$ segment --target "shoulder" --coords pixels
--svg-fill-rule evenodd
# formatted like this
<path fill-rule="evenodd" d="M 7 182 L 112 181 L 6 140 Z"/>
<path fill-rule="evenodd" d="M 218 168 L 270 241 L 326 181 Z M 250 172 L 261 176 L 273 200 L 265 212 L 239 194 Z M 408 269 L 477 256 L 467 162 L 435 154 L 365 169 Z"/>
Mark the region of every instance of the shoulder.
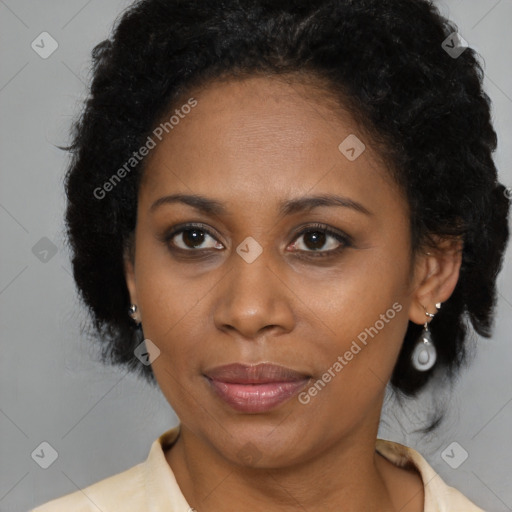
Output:
<path fill-rule="evenodd" d="M 448 510 L 451 512 L 485 512 L 466 497 L 458 490 L 446 484 L 443 480 L 420 453 L 411 448 L 395 442 L 381 439 L 377 439 L 376 450 L 387 459 L 398 467 L 414 467 L 420 475 L 423 482 L 425 495 L 424 508 L 424 512 L 443 512 Z"/>
<path fill-rule="evenodd" d="M 30 512 L 99 512 L 116 512 L 121 509 L 125 512 L 137 512 L 150 509 L 167 510 L 171 511 L 184 509 L 186 502 L 177 484 L 172 471 L 166 462 L 164 450 L 170 447 L 176 440 L 179 434 L 179 426 L 165 432 L 153 442 L 146 460 L 124 471 L 97 482 L 84 488 L 47 502 L 31 510 Z"/>
<path fill-rule="evenodd" d="M 145 489 L 144 464 L 140 463 L 129 469 L 95 483 L 82 489 L 52 500 L 35 508 L 30 512 L 84 512 L 111 511 L 118 510 L 120 502 L 120 496 L 122 496 L 123 512 L 139 511 L 145 508 Z"/>

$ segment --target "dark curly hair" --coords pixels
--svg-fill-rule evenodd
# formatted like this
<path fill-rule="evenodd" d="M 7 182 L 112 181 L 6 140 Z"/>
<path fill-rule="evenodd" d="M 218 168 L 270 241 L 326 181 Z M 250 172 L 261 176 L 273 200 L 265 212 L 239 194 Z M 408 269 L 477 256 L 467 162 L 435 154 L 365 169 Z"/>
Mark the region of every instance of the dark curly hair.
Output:
<path fill-rule="evenodd" d="M 146 157 L 104 195 L 96 193 L 144 143 L 157 125 L 191 91 L 218 80 L 255 76 L 294 76 L 298 80 L 313 78 L 322 84 L 325 97 L 334 98 L 352 113 L 390 163 L 393 177 L 405 192 L 409 202 L 413 254 L 433 244 L 436 238 L 460 237 L 463 241 L 462 263 L 458 285 L 430 326 L 438 353 L 436 367 L 451 378 L 467 359 L 466 334 L 469 320 L 478 334 L 490 337 L 496 300 L 496 283 L 508 237 L 509 202 L 504 186 L 499 183 L 492 155 L 498 140 L 491 123 L 490 100 L 483 90 L 483 70 L 474 50 L 467 48 L 458 56 L 450 55 L 442 45 L 457 28 L 428 0 L 140 0 L 131 5 L 116 21 L 112 35 L 93 49 L 93 75 L 88 99 L 73 127 L 72 144 L 64 148 L 73 154 L 65 183 L 68 202 L 66 219 L 74 276 L 82 298 L 92 315 L 95 336 L 100 341 L 103 362 L 122 365 L 156 383 L 150 366 L 141 365 L 133 350 L 142 341 L 128 313 L 129 297 L 124 275 L 123 255 L 131 243 L 136 221 L 137 193 Z M 410 364 L 410 356 L 422 327 L 410 322 L 391 381 L 394 391 L 414 397 L 433 375 L 433 370 L 418 373 Z"/>

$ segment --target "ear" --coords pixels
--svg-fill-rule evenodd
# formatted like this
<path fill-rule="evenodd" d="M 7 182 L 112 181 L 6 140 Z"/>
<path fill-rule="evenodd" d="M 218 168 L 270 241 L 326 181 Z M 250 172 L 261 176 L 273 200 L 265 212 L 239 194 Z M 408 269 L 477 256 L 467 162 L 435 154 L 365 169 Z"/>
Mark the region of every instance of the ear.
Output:
<path fill-rule="evenodd" d="M 436 313 L 435 303 L 444 302 L 449 299 L 455 288 L 458 281 L 462 259 L 463 242 L 458 238 L 456 239 L 445 239 L 438 241 L 435 247 L 430 248 L 428 252 L 419 256 L 416 264 L 414 284 L 412 295 L 412 300 L 409 312 L 409 319 L 416 324 L 423 324 L 428 320 L 425 309 L 430 313 Z"/>
<path fill-rule="evenodd" d="M 125 250 L 124 257 L 124 271 L 126 282 L 130 297 L 131 304 L 138 304 L 137 299 L 136 286 L 134 258 L 134 251 L 130 248 Z"/>

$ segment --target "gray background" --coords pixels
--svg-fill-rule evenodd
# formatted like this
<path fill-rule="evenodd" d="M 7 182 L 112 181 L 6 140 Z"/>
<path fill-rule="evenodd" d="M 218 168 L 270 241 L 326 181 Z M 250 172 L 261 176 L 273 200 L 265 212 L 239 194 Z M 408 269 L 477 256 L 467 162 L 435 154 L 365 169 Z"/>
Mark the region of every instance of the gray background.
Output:
<path fill-rule="evenodd" d="M 0 225 L 2 244 L 0 275 L 0 317 L 2 338 L 0 362 L 0 511 L 22 511 L 110 476 L 145 460 L 152 441 L 178 421 L 161 393 L 122 371 L 97 364 L 87 339 L 80 335 L 80 326 L 85 317 L 77 300 L 63 236 L 63 176 L 69 157 L 53 146 L 69 143 L 68 132 L 72 117 L 78 112 L 89 76 L 89 56 L 94 44 L 108 36 L 112 22 L 129 2 L 122 0 L 55 0 L 40 2 L 21 0 L 0 0 L 0 101 L 1 123 Z M 421 425 L 423 408 L 429 404 L 429 396 L 395 414 L 387 413 L 379 435 L 417 448 L 444 479 L 482 507 L 495 512 L 512 510 L 512 374 L 510 367 L 512 352 L 512 268 L 509 250 L 499 281 L 500 297 L 493 339 L 479 341 L 474 363 L 459 379 L 450 398 L 446 399 L 447 421 L 431 436 L 418 437 L 411 431 Z M 457 23 L 461 35 L 485 58 L 486 89 L 494 103 L 493 113 L 500 146 L 495 158 L 503 183 L 512 188 L 512 90 L 511 41 L 512 0 L 447 0 L 439 3 L 441 10 Z M 58 459 L 47 469 L 42 469 L 30 455 L 45 440 L 58 451 Z M 45 30 L 58 42 L 58 48 L 48 59 L 42 59 L 30 45 Z M 452 453 L 457 460 L 467 450 L 468 458 L 455 470 L 440 455 L 453 441 L 459 444 Z"/>

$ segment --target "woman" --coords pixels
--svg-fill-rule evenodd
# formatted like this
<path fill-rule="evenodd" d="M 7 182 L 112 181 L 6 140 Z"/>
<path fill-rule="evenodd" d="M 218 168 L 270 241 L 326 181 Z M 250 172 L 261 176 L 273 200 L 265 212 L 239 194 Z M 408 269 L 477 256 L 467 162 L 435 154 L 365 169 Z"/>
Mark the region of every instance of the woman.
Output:
<path fill-rule="evenodd" d="M 319 510 L 430 512 L 483 510 L 446 484 L 415 449 L 376 438 L 387 383 L 398 393 L 413 397 L 430 381 L 454 375 L 464 361 L 467 317 L 479 334 L 490 337 L 495 301 L 495 284 L 508 238 L 508 200 L 491 157 L 497 139 L 491 123 L 489 99 L 482 90 L 482 72 L 473 50 L 464 46 L 454 27 L 426 0 L 228 0 L 220 2 L 142 0 L 132 5 L 118 22 L 113 37 L 94 48 L 94 73 L 89 100 L 75 128 L 72 161 L 67 177 L 67 220 L 76 283 L 94 319 L 106 360 L 131 368 L 159 386 L 179 418 L 179 426 L 164 433 L 153 444 L 146 462 L 34 509 L 38 512 L 80 510 L 224 511 Z"/>

